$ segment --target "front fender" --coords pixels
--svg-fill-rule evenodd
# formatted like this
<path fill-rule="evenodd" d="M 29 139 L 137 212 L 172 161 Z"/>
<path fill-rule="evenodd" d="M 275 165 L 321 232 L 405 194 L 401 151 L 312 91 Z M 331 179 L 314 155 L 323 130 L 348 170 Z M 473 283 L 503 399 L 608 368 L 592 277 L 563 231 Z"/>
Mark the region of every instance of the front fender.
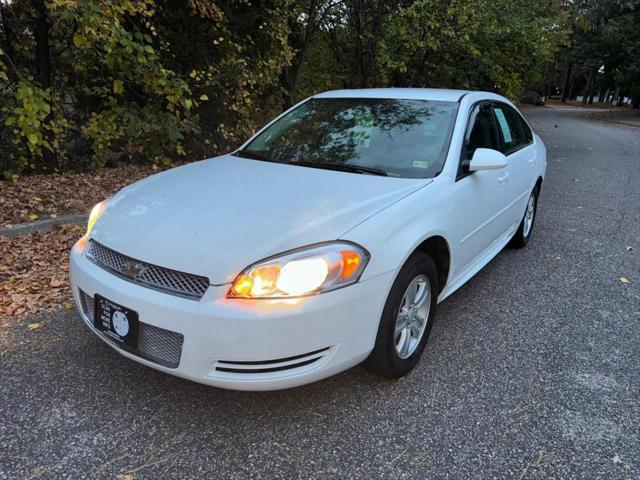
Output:
<path fill-rule="evenodd" d="M 418 247 L 422 243 L 430 237 L 437 236 L 443 237 L 447 242 L 449 248 L 451 263 L 449 272 L 454 271 L 451 267 L 455 262 L 455 258 L 447 232 L 443 228 L 446 224 L 447 216 L 451 222 L 451 213 L 446 206 L 446 202 L 441 202 L 446 192 L 433 184 L 405 198 L 350 230 L 343 235 L 341 239 L 355 242 L 365 247 L 371 254 L 371 258 L 363 274 L 362 279 L 366 280 L 391 271 L 400 269 L 409 257 Z"/>

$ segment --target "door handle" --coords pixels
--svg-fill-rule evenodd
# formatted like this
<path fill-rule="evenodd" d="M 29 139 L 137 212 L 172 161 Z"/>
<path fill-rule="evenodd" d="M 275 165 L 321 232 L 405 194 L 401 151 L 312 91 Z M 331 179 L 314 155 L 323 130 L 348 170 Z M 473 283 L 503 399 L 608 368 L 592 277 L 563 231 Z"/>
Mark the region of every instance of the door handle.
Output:
<path fill-rule="evenodd" d="M 533 167 L 535 165 L 536 161 L 536 157 L 531 157 L 533 158 L 528 159 L 528 161 L 527 161 L 529 165 Z"/>
<path fill-rule="evenodd" d="M 510 174 L 505 172 L 498 178 L 499 183 L 504 185 L 508 180 L 510 176 Z"/>

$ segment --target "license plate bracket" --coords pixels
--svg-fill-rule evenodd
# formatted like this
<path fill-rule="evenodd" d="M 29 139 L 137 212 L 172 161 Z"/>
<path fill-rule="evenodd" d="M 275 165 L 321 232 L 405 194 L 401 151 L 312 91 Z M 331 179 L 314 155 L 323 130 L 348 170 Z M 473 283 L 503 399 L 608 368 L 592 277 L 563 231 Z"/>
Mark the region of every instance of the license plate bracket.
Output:
<path fill-rule="evenodd" d="M 138 349 L 139 322 L 138 313 L 135 311 L 112 301 L 100 295 L 96 294 L 94 298 L 95 309 L 94 314 L 94 326 L 110 338 L 133 349 Z"/>

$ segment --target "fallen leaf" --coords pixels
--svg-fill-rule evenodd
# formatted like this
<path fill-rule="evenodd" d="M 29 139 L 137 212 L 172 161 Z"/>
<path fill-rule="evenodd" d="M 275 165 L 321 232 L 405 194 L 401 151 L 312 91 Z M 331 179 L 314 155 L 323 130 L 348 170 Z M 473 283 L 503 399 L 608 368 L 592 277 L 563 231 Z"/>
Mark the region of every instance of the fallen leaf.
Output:
<path fill-rule="evenodd" d="M 614 464 L 621 464 L 622 462 L 622 461 L 619 455 L 616 453 L 613 458 L 612 460 Z"/>
<path fill-rule="evenodd" d="M 634 250 L 633 247 L 630 246 L 626 246 L 625 249 L 626 251 L 630 251 Z"/>
<path fill-rule="evenodd" d="M 623 276 L 622 275 L 619 279 L 621 283 L 625 284 L 629 284 L 630 282 L 630 281 L 627 277 Z"/>
<path fill-rule="evenodd" d="M 72 298 L 66 275 L 68 268 L 68 252 L 74 243 L 83 233 L 83 227 L 79 225 L 63 225 L 49 232 L 38 232 L 13 239 L 0 236 L 0 310 L 0 318 L 32 314 L 45 310 L 61 308 L 65 303 L 72 304 Z"/>
<path fill-rule="evenodd" d="M 35 322 L 37 323 L 32 323 L 27 326 L 27 329 L 30 331 L 37 329 L 41 327 L 41 323 Z"/>
<path fill-rule="evenodd" d="M 29 220 L 34 221 L 38 219 L 39 218 L 37 214 L 33 213 L 32 213 L 28 215 Z"/>

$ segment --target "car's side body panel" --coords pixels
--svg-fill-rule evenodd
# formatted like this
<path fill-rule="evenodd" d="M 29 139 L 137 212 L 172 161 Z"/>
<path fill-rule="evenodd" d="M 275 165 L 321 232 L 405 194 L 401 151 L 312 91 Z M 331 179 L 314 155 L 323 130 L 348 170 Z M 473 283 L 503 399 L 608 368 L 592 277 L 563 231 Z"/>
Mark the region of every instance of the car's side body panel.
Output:
<path fill-rule="evenodd" d="M 494 94 L 479 92 L 469 94 L 462 98 L 447 159 L 443 171 L 432 183 L 377 214 L 374 222 L 363 222 L 344 234 L 341 238 L 360 243 L 374 253 L 363 277 L 368 279 L 400 268 L 420 244 L 432 236 L 440 236 L 446 239 L 450 250 L 449 279 L 439 295 L 440 302 L 460 287 L 481 269 L 505 247 L 515 232 L 523 215 L 529 194 L 539 178 L 544 178 L 546 166 L 546 151 L 539 137 L 535 135 L 532 144 L 509 155 L 505 169 L 475 172 L 456 181 L 456 175 L 470 111 L 476 103 L 483 101 L 499 101 L 518 109 L 504 98 Z"/>

